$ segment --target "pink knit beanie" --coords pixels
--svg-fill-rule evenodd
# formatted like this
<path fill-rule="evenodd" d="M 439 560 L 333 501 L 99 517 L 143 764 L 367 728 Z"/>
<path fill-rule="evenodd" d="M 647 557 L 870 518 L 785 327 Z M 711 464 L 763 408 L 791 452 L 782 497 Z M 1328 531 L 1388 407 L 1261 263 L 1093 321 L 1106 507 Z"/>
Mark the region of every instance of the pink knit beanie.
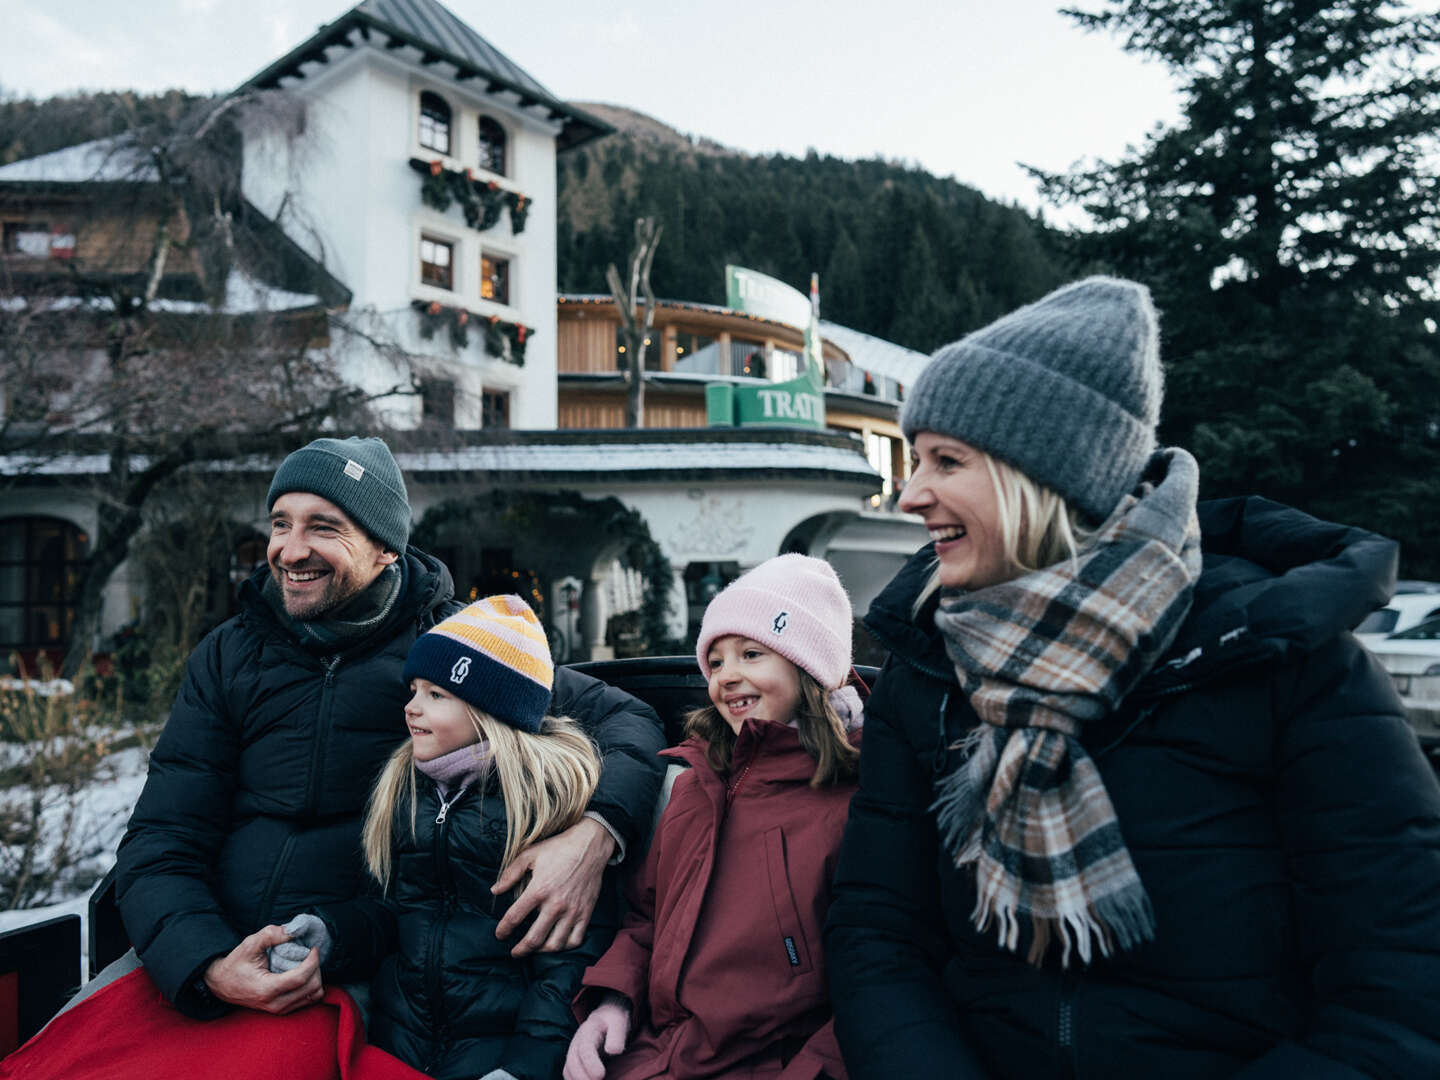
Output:
<path fill-rule="evenodd" d="M 778 653 L 808 673 L 826 690 L 834 690 L 843 684 L 851 671 L 853 614 L 850 602 L 833 568 L 823 560 L 799 554 L 785 554 L 770 559 L 738 578 L 712 600 L 705 612 L 697 643 L 697 660 L 702 671 L 708 673 L 707 654 L 714 640 L 733 633 L 743 635 Z"/>

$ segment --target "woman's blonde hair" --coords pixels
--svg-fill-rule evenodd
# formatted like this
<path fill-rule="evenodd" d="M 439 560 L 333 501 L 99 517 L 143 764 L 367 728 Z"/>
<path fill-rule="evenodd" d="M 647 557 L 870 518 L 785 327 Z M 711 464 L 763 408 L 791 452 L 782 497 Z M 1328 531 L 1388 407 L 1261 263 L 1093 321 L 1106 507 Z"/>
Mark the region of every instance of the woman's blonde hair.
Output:
<path fill-rule="evenodd" d="M 1055 491 L 1037 483 L 1013 466 L 977 449 L 976 453 L 987 469 L 997 503 L 1002 546 L 1008 579 L 1052 565 L 1066 558 L 1073 559 L 1094 532 L 1077 510 Z M 913 606 L 912 614 L 917 614 L 940 586 L 938 562 Z"/>
<path fill-rule="evenodd" d="M 797 666 L 801 695 L 794 718 L 802 746 L 817 763 L 809 785 L 815 788 L 851 779 L 858 774 L 859 751 L 851 744 L 842 719 L 829 700 L 829 693 L 805 670 Z M 736 737 L 735 732 L 712 704 L 689 712 L 685 718 L 685 734 L 705 743 L 707 760 L 718 773 L 729 773 Z"/>
<path fill-rule="evenodd" d="M 488 739 L 494 769 L 500 784 L 506 819 L 506 842 L 500 869 L 504 870 L 523 849 L 580 821 L 599 780 L 601 763 L 594 744 L 573 719 L 548 716 L 542 720 L 539 734 L 521 731 L 467 704 L 465 708 L 479 739 Z M 408 804 L 410 832 L 415 836 L 416 784 L 412 742 L 408 740 L 395 751 L 379 777 L 370 798 L 363 832 L 364 853 L 371 874 L 388 890 L 392 869 L 392 846 L 401 811 Z"/>

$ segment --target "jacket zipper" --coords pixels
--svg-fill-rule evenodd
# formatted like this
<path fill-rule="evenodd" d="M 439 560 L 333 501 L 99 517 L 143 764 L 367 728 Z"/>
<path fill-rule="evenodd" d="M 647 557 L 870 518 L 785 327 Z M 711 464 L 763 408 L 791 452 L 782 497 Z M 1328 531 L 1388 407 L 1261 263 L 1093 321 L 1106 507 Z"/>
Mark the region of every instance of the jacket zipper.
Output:
<path fill-rule="evenodd" d="M 304 807 L 307 814 L 314 814 L 316 810 L 325 755 L 331 726 L 332 692 L 335 682 L 335 674 L 344 654 L 336 654 L 322 661 L 324 672 L 319 709 L 317 715 L 317 729 L 313 748 L 309 784 Z"/>
<path fill-rule="evenodd" d="M 436 878 L 440 883 L 441 913 L 432 926 L 426 964 L 426 980 L 431 1006 L 431 1013 L 436 1019 L 433 1032 L 435 1041 L 432 1059 L 424 1064 L 422 1072 L 433 1073 L 443 1055 L 449 1039 L 448 1022 L 440 968 L 440 953 L 446 926 L 450 917 L 452 901 L 452 886 L 446 854 L 448 811 L 467 791 L 463 786 L 448 802 L 440 793 L 437 786 L 437 796 L 440 800 L 440 808 L 435 817 L 435 827 L 432 849 Z"/>
<path fill-rule="evenodd" d="M 1077 1074 L 1074 1022 L 1074 1004 L 1075 982 L 1072 975 L 1067 971 L 1061 975 L 1060 996 L 1057 1013 L 1057 1048 L 1059 1060 L 1059 1076 L 1064 1080 L 1074 1080 Z"/>
<path fill-rule="evenodd" d="M 263 926 L 275 921 L 272 910 L 275 898 L 281 880 L 285 873 L 295 840 L 295 834 L 292 830 L 286 835 L 279 853 L 273 864 L 270 876 L 258 912 L 259 924 Z"/>
<path fill-rule="evenodd" d="M 726 805 L 727 809 L 731 806 L 753 763 L 753 755 L 751 761 L 747 763 L 738 775 L 734 783 L 727 789 L 726 798 Z"/>

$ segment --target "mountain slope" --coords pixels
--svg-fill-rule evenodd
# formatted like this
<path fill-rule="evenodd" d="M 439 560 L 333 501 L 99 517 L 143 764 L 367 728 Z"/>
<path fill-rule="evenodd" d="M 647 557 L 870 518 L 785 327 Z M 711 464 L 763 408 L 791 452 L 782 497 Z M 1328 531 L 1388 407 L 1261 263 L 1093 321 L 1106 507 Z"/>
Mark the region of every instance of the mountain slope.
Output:
<path fill-rule="evenodd" d="M 706 139 L 684 135 L 644 114 L 613 105 L 580 105 L 618 128 L 616 133 L 559 157 L 559 258 L 561 291 L 603 292 L 605 266 L 627 261 L 636 216 L 654 214 L 665 228 L 651 275 L 658 296 L 723 304 L 725 263 L 738 263 L 776 276 L 805 291 L 811 271 L 820 271 L 822 306 L 827 318 L 927 351 L 1040 295 L 1072 275 L 1062 259 L 1057 236 L 1020 208 L 996 203 L 963 183 L 883 160 L 850 161 L 811 153 L 804 158 L 747 154 Z"/>

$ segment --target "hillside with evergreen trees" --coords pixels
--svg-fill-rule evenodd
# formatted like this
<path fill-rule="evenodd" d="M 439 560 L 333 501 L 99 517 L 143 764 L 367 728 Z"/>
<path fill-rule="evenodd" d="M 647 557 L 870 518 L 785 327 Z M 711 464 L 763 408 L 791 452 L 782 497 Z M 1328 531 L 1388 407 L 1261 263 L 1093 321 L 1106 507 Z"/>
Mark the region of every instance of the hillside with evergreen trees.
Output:
<path fill-rule="evenodd" d="M 750 155 L 680 134 L 639 113 L 611 106 L 583 105 L 617 127 L 617 133 L 559 156 L 559 288 L 566 292 L 605 292 L 604 271 L 611 261 L 624 266 L 637 216 L 654 214 L 665 228 L 650 277 L 658 297 L 723 304 L 725 263 L 735 263 L 765 272 L 806 291 L 811 271 L 820 271 L 822 311 L 826 318 L 926 352 L 1042 294 L 1070 277 L 1058 251 L 1058 237 L 1022 208 L 997 203 L 964 184 L 897 163 L 880 160 L 850 161 L 828 156 Z"/>

